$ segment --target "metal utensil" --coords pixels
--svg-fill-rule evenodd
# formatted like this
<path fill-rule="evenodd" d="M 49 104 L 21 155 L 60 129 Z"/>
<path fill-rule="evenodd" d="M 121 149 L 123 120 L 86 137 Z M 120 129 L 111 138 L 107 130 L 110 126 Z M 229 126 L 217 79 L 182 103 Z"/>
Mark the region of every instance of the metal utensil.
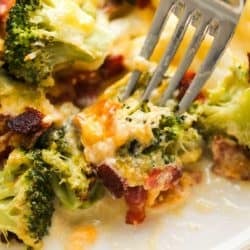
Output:
<path fill-rule="evenodd" d="M 176 72 L 170 80 L 169 86 L 164 93 L 159 103 L 160 105 L 164 105 L 168 99 L 172 96 L 183 76 L 191 64 L 202 42 L 209 32 L 214 38 L 213 42 L 207 56 L 186 93 L 179 104 L 179 112 L 181 113 L 187 110 L 202 88 L 212 73 L 218 60 L 222 54 L 233 35 L 246 1 L 244 0 L 233 0 L 229 1 L 221 0 L 161 0 L 157 9 L 153 23 L 145 42 L 141 51 L 140 56 L 149 59 L 158 42 L 166 21 L 171 12 L 178 10 L 178 14 L 179 20 L 171 41 L 153 75 L 142 97 L 142 101 L 148 100 L 152 92 L 161 82 L 184 36 L 189 25 L 195 21 L 196 30 L 191 42 L 182 61 L 178 67 Z M 134 90 L 137 82 L 140 77 L 141 72 L 137 70 L 133 72 L 130 80 L 124 94 L 123 99 L 129 97 Z"/>

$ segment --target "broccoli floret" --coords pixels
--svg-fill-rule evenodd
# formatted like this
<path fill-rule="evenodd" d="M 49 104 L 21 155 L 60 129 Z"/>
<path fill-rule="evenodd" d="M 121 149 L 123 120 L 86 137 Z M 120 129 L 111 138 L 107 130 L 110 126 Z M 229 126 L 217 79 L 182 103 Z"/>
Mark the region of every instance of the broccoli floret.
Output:
<path fill-rule="evenodd" d="M 28 246 L 36 249 L 41 247 L 42 237 L 48 233 L 48 229 L 51 223 L 51 218 L 54 210 L 53 201 L 56 196 L 64 206 L 69 209 L 78 209 L 88 207 L 104 195 L 104 189 L 102 183 L 93 178 L 83 156 L 81 146 L 77 136 L 77 132 L 71 123 L 67 123 L 65 126 L 57 128 L 53 127 L 41 136 L 33 148 L 27 151 L 16 149 L 11 153 L 3 169 L 0 173 L 0 231 L 4 234 L 13 233 Z"/>
<path fill-rule="evenodd" d="M 49 170 L 44 163 L 38 160 L 34 154 L 24 152 L 20 150 L 15 150 L 10 157 L 1 173 L 0 184 L 0 231 L 4 234 L 11 232 L 13 233 L 28 246 L 35 249 L 40 249 L 42 244 L 42 238 L 48 233 L 48 229 L 51 223 L 51 219 L 54 211 L 54 194 L 50 184 L 51 175 Z M 16 163 L 20 160 L 19 164 Z"/>
<path fill-rule="evenodd" d="M 171 115 L 163 115 L 159 121 L 159 123 L 152 128 L 153 138 L 150 144 L 145 147 L 145 145 L 143 145 L 136 140 L 131 141 L 120 149 L 119 152 L 122 156 L 127 155 L 137 158 L 143 157 L 145 162 L 146 158 L 149 161 L 155 161 L 157 158 L 156 164 L 161 166 L 174 162 L 179 161 L 180 159 L 184 161 L 184 163 L 195 160 L 191 155 L 197 155 L 197 159 L 201 152 L 201 138 L 197 131 L 191 127 L 193 124 L 188 124 L 187 120 L 191 117 L 189 116 L 185 117 L 185 116 L 180 117 L 173 114 Z M 186 154 L 190 155 L 187 158 Z M 155 165 L 151 163 L 150 163 L 149 165 Z"/>
<path fill-rule="evenodd" d="M 17 0 L 15 5 L 10 11 L 6 29 L 5 52 L 4 57 L 8 71 L 16 78 L 24 80 L 29 83 L 39 83 L 50 76 L 59 65 L 68 65 L 80 60 L 83 69 L 96 68 L 103 62 L 110 40 L 110 34 L 99 24 L 95 18 L 83 10 L 75 1 L 69 0 Z"/>
<path fill-rule="evenodd" d="M 38 148 L 45 149 L 50 149 L 55 150 L 64 155 L 71 155 L 73 150 L 72 146 L 73 148 L 78 147 L 77 143 L 76 145 L 69 142 L 71 142 L 69 139 L 68 143 L 65 137 L 67 128 L 70 128 L 70 126 L 64 126 L 59 128 L 53 127 L 49 128 L 39 139 L 36 145 Z"/>
<path fill-rule="evenodd" d="M 80 144 L 78 133 L 72 124 L 68 122 L 64 127 L 58 128 L 51 128 L 41 137 L 37 143 L 37 147 L 41 149 L 41 159 L 50 167 L 54 174 L 53 176 L 52 185 L 55 193 L 57 197 L 66 208 L 73 209 L 83 208 L 87 206 L 95 200 L 93 197 L 99 198 L 103 194 L 103 190 L 100 184 L 90 177 L 91 174 L 90 169 L 85 160 L 83 154 L 83 150 Z M 93 190 L 99 190 L 98 192 Z"/>
<path fill-rule="evenodd" d="M 140 108 L 134 109 L 131 101 L 130 105 L 124 105 L 122 114 L 127 112 L 130 114 L 125 117 L 128 126 L 138 126 L 145 130 L 149 128 L 152 132 L 148 133 L 148 137 L 151 137 L 150 141 L 145 142 L 138 137 L 137 138 L 130 136 L 128 141 L 120 147 L 116 153 L 116 167 L 121 174 L 127 178 L 133 180 L 136 178 L 129 175 L 131 169 L 137 173 L 140 173 L 138 176 L 143 176 L 155 167 L 163 167 L 172 163 L 177 163 L 184 166 L 187 164 L 192 163 L 198 160 L 202 152 L 202 140 L 197 130 L 192 127 L 196 119 L 195 115 L 186 114 L 181 116 L 179 116 L 170 111 L 169 107 L 158 107 L 151 103 L 144 103 Z M 133 109 L 133 113 L 129 112 Z"/>
<path fill-rule="evenodd" d="M 65 156 L 54 150 L 48 150 L 44 149 L 42 152 L 42 159 L 52 168 L 56 175 L 53 181 L 54 190 L 63 204 L 64 205 L 69 208 L 75 209 L 82 206 L 83 201 L 87 199 L 88 190 L 90 182 L 87 178 L 84 172 L 85 162 L 80 159 L 84 157 L 76 156 Z M 62 192 L 58 191 L 64 191 Z M 65 196 L 62 195 L 65 194 Z"/>
<path fill-rule="evenodd" d="M 238 143 L 244 146 L 250 146 L 250 118 L 249 114 L 250 100 L 250 87 L 248 70 L 241 67 L 233 68 L 230 75 L 225 79 L 223 83 L 219 84 L 216 88 L 210 90 L 207 101 L 204 103 L 198 103 L 196 111 L 194 108 L 197 113 L 204 132 L 211 135 L 216 134 L 225 134 L 228 136 L 232 137 L 238 141 Z"/>

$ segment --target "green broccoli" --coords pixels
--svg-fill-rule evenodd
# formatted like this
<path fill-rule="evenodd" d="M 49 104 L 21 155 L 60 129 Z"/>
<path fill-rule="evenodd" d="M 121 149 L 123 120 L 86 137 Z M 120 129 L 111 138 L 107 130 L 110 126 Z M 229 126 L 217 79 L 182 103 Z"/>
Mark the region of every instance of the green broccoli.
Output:
<path fill-rule="evenodd" d="M 199 154 L 201 153 L 200 149 L 201 145 L 201 138 L 196 129 L 192 129 L 193 121 L 189 124 L 188 119 L 192 119 L 190 115 L 177 116 L 173 114 L 169 116 L 162 116 L 158 125 L 156 128 L 153 128 L 154 139 L 152 143 L 148 148 L 144 149 L 143 153 L 147 153 L 155 149 L 160 150 L 162 154 L 162 159 L 164 159 L 164 163 L 167 164 L 177 160 L 185 155 L 185 159 L 187 153 L 190 157 L 190 161 L 192 161 L 192 154 Z"/>
<path fill-rule="evenodd" d="M 16 0 L 16 3 L 9 13 L 9 17 L 7 21 L 4 57 L 7 69 L 15 78 L 24 80 L 28 83 L 39 83 L 51 76 L 58 66 L 64 66 L 79 61 L 84 68 L 97 68 L 103 61 L 111 39 L 110 35 L 105 29 L 95 18 L 83 10 L 75 1 L 69 0 Z"/>
<path fill-rule="evenodd" d="M 139 126 L 142 124 L 147 124 L 144 126 L 150 126 L 152 131 L 152 139 L 146 144 L 133 137 L 123 145 L 119 149 L 116 154 L 116 169 L 124 175 L 129 176 L 129 169 L 135 169 L 136 173 L 141 172 L 138 176 L 142 176 L 153 168 L 156 167 L 163 167 L 171 163 L 179 163 L 184 166 L 187 164 L 195 162 L 200 156 L 202 152 L 202 141 L 201 137 L 196 129 L 192 128 L 196 117 L 188 114 L 177 116 L 166 107 L 157 107 L 150 102 L 148 103 L 143 103 L 139 108 L 135 109 L 125 118 L 128 123 L 135 126 Z M 133 109 L 130 103 L 130 106 L 125 105 L 122 113 L 126 112 L 126 110 Z M 139 118 L 143 116 L 143 120 Z"/>
<path fill-rule="evenodd" d="M 16 149 L 12 151 L 3 169 L 0 173 L 0 231 L 7 236 L 9 232 L 13 233 L 28 246 L 36 249 L 41 247 L 43 236 L 48 233 L 48 229 L 51 223 L 51 219 L 54 209 L 54 197 L 58 198 L 64 207 L 71 209 L 80 209 L 88 207 L 93 203 L 104 195 L 104 191 L 103 184 L 94 178 L 89 167 L 86 164 L 82 151 L 77 132 L 70 121 L 65 126 L 57 128 L 53 127 L 47 130 L 38 140 L 33 148 L 25 151 L 21 149 Z"/>
<path fill-rule="evenodd" d="M 44 163 L 39 160 L 38 159 L 35 154 L 25 152 L 21 150 L 15 150 L 10 156 L 4 168 L 0 174 L 0 231 L 4 234 L 11 232 L 13 233 L 28 246 L 35 249 L 40 249 L 42 244 L 42 238 L 48 233 L 48 229 L 51 223 L 51 219 L 54 211 L 54 194 L 50 184 L 51 175 L 49 170 Z"/>
<path fill-rule="evenodd" d="M 165 165 L 175 161 L 181 158 L 187 153 L 191 156 L 195 152 L 200 151 L 201 142 L 201 138 L 197 131 L 190 126 L 192 125 L 187 125 L 186 121 L 189 117 L 181 116 L 183 117 L 177 116 L 173 115 L 163 115 L 156 126 L 152 128 L 153 138 L 150 144 L 146 146 L 139 143 L 138 141 L 134 140 L 128 143 L 125 147 L 130 155 L 132 155 L 136 157 L 140 156 L 147 157 L 151 160 L 155 161 L 155 155 L 160 155 L 156 164 L 161 165 Z"/>
<path fill-rule="evenodd" d="M 231 74 L 226 78 L 222 84 L 220 84 L 215 88 L 210 90 L 206 103 L 198 103 L 194 109 L 194 110 L 198 115 L 200 124 L 201 124 L 205 133 L 210 134 L 225 134 L 237 140 L 239 144 L 245 146 L 250 147 L 250 118 L 249 114 L 250 100 L 250 91 L 249 74 L 248 70 L 241 67 L 233 68 Z"/>
<path fill-rule="evenodd" d="M 90 205 L 93 202 L 101 197 L 103 193 L 103 189 L 99 182 L 90 177 L 91 171 L 84 158 L 82 148 L 79 141 L 77 131 L 70 122 L 63 127 L 59 128 L 50 128 L 38 141 L 36 147 L 41 150 L 41 158 L 50 168 L 53 172 L 52 185 L 55 193 L 57 197 L 66 208 L 73 209 L 83 208 Z"/>

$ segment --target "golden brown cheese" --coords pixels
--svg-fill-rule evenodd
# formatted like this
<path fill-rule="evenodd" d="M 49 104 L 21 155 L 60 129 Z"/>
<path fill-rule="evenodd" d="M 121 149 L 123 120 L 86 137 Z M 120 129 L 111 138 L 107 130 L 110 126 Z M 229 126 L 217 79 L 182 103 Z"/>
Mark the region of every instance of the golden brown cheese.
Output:
<path fill-rule="evenodd" d="M 152 112 L 147 113 L 137 110 L 131 115 L 129 120 L 126 119 L 127 115 L 135 109 L 139 104 L 139 102 L 133 98 L 129 99 L 126 103 L 128 109 L 124 108 L 122 103 L 114 99 L 104 97 L 99 99 L 96 104 L 84 110 L 76 116 L 76 121 L 81 130 L 82 138 L 82 142 L 85 148 L 84 151 L 87 160 L 93 163 L 100 164 L 110 158 L 114 157 L 116 150 L 130 140 L 136 140 L 143 145 L 146 145 L 150 143 L 153 137 L 152 128 L 152 122 L 157 122 L 163 114 L 167 114 L 170 110 L 168 108 L 156 107 L 157 106 L 152 107 Z"/>
<path fill-rule="evenodd" d="M 115 121 L 114 112 L 118 109 L 120 105 L 119 103 L 107 100 L 102 100 L 86 110 L 83 114 L 77 114 L 77 121 L 82 129 L 82 140 L 85 150 L 86 159 L 94 163 L 101 163 L 105 159 L 113 156 L 116 148 L 115 144 L 119 145 L 119 140 L 122 140 L 115 134 Z"/>

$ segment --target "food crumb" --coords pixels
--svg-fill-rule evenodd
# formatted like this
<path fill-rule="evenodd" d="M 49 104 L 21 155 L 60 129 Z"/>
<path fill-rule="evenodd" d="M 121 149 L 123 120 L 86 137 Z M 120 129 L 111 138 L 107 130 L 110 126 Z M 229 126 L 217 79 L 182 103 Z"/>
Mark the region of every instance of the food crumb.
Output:
<path fill-rule="evenodd" d="M 93 244 L 94 244 L 97 238 L 97 232 L 96 228 L 92 225 L 88 225 L 86 226 L 80 226 L 74 229 L 73 233 L 70 236 L 67 244 L 65 250 L 87 250 L 86 246 Z"/>

